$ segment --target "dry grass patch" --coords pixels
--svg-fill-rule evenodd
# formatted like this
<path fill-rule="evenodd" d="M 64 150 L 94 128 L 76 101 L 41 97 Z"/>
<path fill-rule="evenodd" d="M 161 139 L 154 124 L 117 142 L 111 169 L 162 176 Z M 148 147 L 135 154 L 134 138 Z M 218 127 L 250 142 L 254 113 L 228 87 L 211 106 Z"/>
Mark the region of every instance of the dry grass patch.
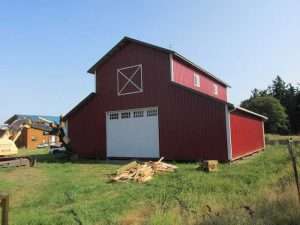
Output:
<path fill-rule="evenodd" d="M 19 168 L 15 168 L 11 170 L 7 171 L 7 173 L 5 174 L 0 174 L 0 180 L 4 180 L 10 183 L 15 187 L 8 190 L 1 190 L 9 193 L 11 197 L 10 198 L 10 202 L 12 207 L 17 207 L 21 205 L 25 200 L 31 196 L 35 195 L 38 192 L 43 190 L 43 189 L 47 184 L 47 177 L 42 171 L 37 168 L 31 167 L 21 167 Z"/>

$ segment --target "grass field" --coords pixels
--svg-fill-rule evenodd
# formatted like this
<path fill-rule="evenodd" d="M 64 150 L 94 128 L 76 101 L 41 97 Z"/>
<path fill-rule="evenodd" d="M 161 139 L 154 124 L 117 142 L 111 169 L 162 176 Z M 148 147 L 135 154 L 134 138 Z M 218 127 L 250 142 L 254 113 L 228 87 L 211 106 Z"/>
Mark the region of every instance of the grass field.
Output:
<path fill-rule="evenodd" d="M 277 141 L 284 140 L 288 141 L 290 139 L 288 138 L 292 138 L 295 141 L 300 141 L 300 135 L 290 135 L 292 136 L 286 135 L 270 134 L 266 134 L 266 138 L 271 141 Z"/>
<path fill-rule="evenodd" d="M 120 165 L 116 163 L 100 161 L 85 161 L 74 163 L 54 160 L 45 150 L 27 151 L 23 150 L 20 154 L 35 154 L 39 162 L 35 168 L 0 169 L 0 191 L 8 191 L 11 196 L 10 225 L 98 225 L 115 224 L 128 225 L 134 224 L 157 225 L 168 225 L 225 224 L 294 224 L 300 224 L 300 212 L 288 154 L 283 146 L 279 146 L 269 147 L 263 152 L 246 159 L 230 164 L 221 164 L 218 172 L 210 174 L 196 170 L 197 163 L 175 163 L 179 166 L 178 172 L 156 176 L 153 180 L 146 184 L 128 183 L 110 183 L 108 178 Z"/>

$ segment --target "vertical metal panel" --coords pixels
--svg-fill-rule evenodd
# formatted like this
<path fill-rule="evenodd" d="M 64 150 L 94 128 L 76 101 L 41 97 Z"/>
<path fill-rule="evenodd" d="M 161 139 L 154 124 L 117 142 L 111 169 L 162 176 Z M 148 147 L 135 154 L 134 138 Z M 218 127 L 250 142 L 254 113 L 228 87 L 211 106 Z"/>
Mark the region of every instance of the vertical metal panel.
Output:
<path fill-rule="evenodd" d="M 228 105 L 225 105 L 225 115 L 226 125 L 227 141 L 227 150 L 228 160 L 231 161 L 232 159 L 232 149 L 231 134 L 231 130 L 230 117 L 230 113 L 228 107 Z"/>
<path fill-rule="evenodd" d="M 174 57 L 172 57 L 173 74 L 173 78 L 172 81 L 192 89 L 211 96 L 224 101 L 227 101 L 227 88 L 223 85 L 201 72 L 197 71 L 183 62 L 179 60 Z M 195 86 L 194 83 L 194 74 L 196 74 L 201 77 L 200 78 L 200 87 Z M 214 94 L 214 85 L 217 85 L 218 89 L 218 95 Z"/>
<path fill-rule="evenodd" d="M 241 157 L 263 149 L 264 147 L 264 141 L 263 120 L 240 111 L 237 110 L 230 113 L 231 134 L 232 142 L 232 149 L 233 159 Z"/>
<path fill-rule="evenodd" d="M 96 96 L 78 111 L 68 118 L 69 124 L 69 130 L 72 146 L 79 155 L 92 157 L 97 156 L 104 159 L 106 156 L 106 137 L 105 112 L 109 111 L 158 106 L 159 110 L 159 124 L 160 156 L 163 156 L 170 160 L 189 160 L 210 159 L 227 160 L 225 112 L 224 109 L 225 103 L 220 102 L 212 99 L 192 92 L 176 85 L 172 84 L 171 79 L 169 55 L 153 49 L 131 43 L 124 46 L 97 70 Z M 142 64 L 143 70 L 143 92 L 129 95 L 117 96 L 117 69 L 120 68 L 138 64 Z"/>

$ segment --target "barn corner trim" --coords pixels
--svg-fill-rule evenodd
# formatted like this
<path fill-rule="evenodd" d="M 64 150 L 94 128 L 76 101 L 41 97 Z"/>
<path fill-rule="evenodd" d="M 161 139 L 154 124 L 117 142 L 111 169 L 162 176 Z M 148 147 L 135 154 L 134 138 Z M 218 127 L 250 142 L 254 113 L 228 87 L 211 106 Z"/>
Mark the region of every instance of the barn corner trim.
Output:
<path fill-rule="evenodd" d="M 225 114 L 226 132 L 227 146 L 227 150 L 228 160 L 231 161 L 233 160 L 232 155 L 232 147 L 231 134 L 230 117 L 229 105 L 226 104 L 225 107 Z"/>

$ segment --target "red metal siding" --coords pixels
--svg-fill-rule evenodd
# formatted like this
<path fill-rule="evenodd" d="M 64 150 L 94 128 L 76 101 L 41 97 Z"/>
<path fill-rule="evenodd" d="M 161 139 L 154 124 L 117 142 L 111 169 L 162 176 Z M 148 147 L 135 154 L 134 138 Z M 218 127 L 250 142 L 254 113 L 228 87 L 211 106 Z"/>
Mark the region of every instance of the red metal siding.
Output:
<path fill-rule="evenodd" d="M 181 61 L 176 59 L 177 58 L 173 58 L 173 81 L 177 83 L 187 87 L 208 95 L 219 99 L 225 101 L 227 101 L 227 88 L 223 85 L 207 76 L 203 73 L 200 72 L 185 64 Z M 199 75 L 200 77 L 200 87 L 196 87 L 194 84 L 194 75 L 195 73 Z M 216 96 L 214 93 L 214 84 L 218 86 L 218 93 Z"/>
<path fill-rule="evenodd" d="M 78 154 L 83 157 L 90 157 L 105 158 L 105 152 L 97 150 L 101 144 L 100 140 L 101 136 L 106 135 L 101 129 L 99 122 L 99 118 L 97 118 L 101 116 L 98 106 L 99 104 L 96 97 L 94 97 L 84 105 L 78 110 L 70 116 L 68 118 L 68 134 L 71 140 L 71 145 L 74 150 Z M 102 115 L 103 118 L 106 115 Z"/>
<path fill-rule="evenodd" d="M 233 159 L 235 159 L 248 154 L 255 152 L 264 148 L 264 131 L 263 127 L 264 123 L 262 119 L 257 118 L 246 113 L 239 111 L 234 111 L 230 113 L 231 138 L 232 144 L 232 155 Z"/>
<path fill-rule="evenodd" d="M 170 160 L 188 160 L 211 159 L 227 160 L 225 116 L 225 104 L 221 102 L 202 95 L 196 94 L 191 91 L 176 85 L 170 81 L 170 66 L 169 55 L 150 48 L 148 48 L 135 44 L 127 44 L 119 51 L 97 69 L 96 86 L 96 95 L 94 99 L 73 115 L 68 119 L 69 127 L 69 133 L 74 150 L 80 155 L 85 156 L 99 156 L 102 158 L 106 158 L 106 123 L 105 114 L 107 111 L 158 106 L 159 110 L 159 127 L 160 155 L 165 157 Z M 120 96 L 117 95 L 117 69 L 128 66 L 136 65 L 141 63 L 143 67 L 143 93 Z"/>

